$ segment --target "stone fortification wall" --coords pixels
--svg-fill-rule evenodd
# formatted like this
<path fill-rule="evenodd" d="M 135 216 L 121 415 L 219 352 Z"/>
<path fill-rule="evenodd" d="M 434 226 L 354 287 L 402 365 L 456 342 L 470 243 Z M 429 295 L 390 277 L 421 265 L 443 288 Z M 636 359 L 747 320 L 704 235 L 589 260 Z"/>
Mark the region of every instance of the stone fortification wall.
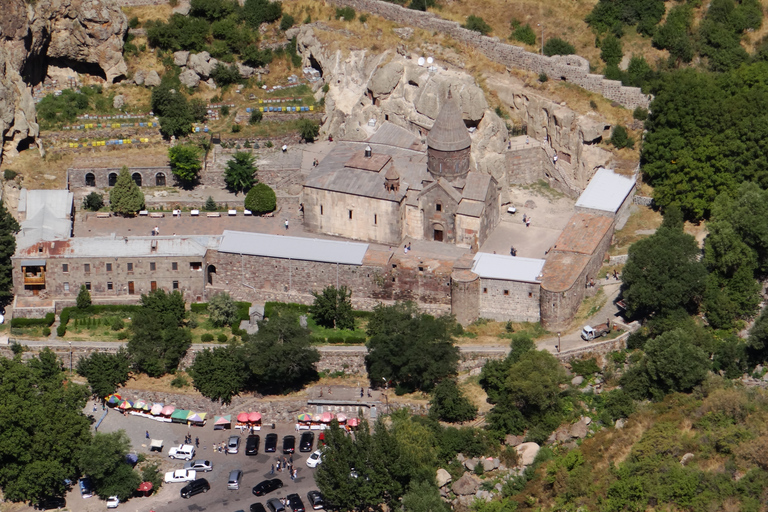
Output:
<path fill-rule="evenodd" d="M 535 322 L 540 321 L 540 292 L 541 286 L 537 283 L 515 282 L 493 279 L 481 279 L 480 310 L 480 317 L 498 321 Z"/>
<path fill-rule="evenodd" d="M 359 11 L 367 11 L 403 25 L 410 25 L 426 30 L 446 33 L 458 41 L 474 47 L 492 60 L 509 67 L 522 69 L 538 73 L 545 73 L 549 78 L 571 82 L 585 89 L 599 94 L 627 108 L 633 109 L 639 106 L 647 108 L 650 102 L 650 96 L 643 94 L 639 88 L 622 86 L 619 81 L 609 80 L 600 75 L 590 73 L 588 63 L 583 59 L 574 56 L 558 57 L 548 57 L 525 51 L 523 48 L 503 43 L 496 38 L 491 38 L 461 27 L 458 23 L 442 19 L 432 13 L 413 10 L 380 0 L 329 0 L 333 4 L 352 7 Z"/>
<path fill-rule="evenodd" d="M 109 176 L 114 173 L 114 180 L 120 172 L 121 168 L 116 167 L 112 168 L 71 168 L 67 169 L 67 182 L 69 190 L 87 187 L 86 176 L 92 173 L 96 188 L 104 189 L 109 187 Z M 157 167 L 130 167 L 129 171 L 131 175 L 138 173 L 141 177 L 141 187 L 148 187 L 157 186 L 158 175 L 161 175 L 166 184 L 161 186 L 171 186 L 176 183 L 174 175 L 172 174 L 170 166 L 159 166 Z"/>
<path fill-rule="evenodd" d="M 543 148 L 537 145 L 532 147 L 528 146 L 514 147 L 506 153 L 506 164 L 508 171 L 508 185 L 525 185 L 536 182 L 542 179 L 547 179 L 546 167 L 551 166 L 551 162 Z"/>

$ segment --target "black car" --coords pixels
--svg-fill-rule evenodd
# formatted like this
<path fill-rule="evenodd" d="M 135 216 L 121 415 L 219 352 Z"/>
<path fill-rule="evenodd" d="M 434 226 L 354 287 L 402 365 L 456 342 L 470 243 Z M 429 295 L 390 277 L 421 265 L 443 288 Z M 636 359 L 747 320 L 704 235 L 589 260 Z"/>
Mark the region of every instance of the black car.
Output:
<path fill-rule="evenodd" d="M 202 478 L 201 479 L 197 479 L 189 483 L 181 489 L 180 494 L 182 498 L 187 498 L 210 490 L 210 484 L 206 479 Z"/>
<path fill-rule="evenodd" d="M 312 451 L 313 444 L 314 440 L 314 432 L 305 432 L 301 434 L 299 446 L 300 452 L 308 452 Z"/>
<path fill-rule="evenodd" d="M 267 506 L 270 512 L 286 512 L 286 508 L 282 503 L 280 499 L 272 498 L 267 501 Z"/>
<path fill-rule="evenodd" d="M 40 510 L 44 510 L 61 509 L 66 507 L 66 502 L 65 498 L 61 497 L 47 497 L 35 504 L 34 508 Z"/>
<path fill-rule="evenodd" d="M 299 495 L 294 493 L 287 496 L 288 502 L 293 512 L 305 512 L 305 508 L 303 503 Z"/>
<path fill-rule="evenodd" d="M 250 506 L 250 512 L 266 512 L 266 510 L 264 506 L 260 503 L 255 503 Z"/>
<path fill-rule="evenodd" d="M 291 435 L 287 435 L 289 436 L 284 436 L 283 441 L 283 453 L 286 454 L 294 453 L 295 449 L 295 440 L 296 442 L 295 436 Z"/>
<path fill-rule="evenodd" d="M 260 437 L 257 435 L 249 435 L 246 440 L 245 450 L 245 454 L 251 456 L 258 455 L 260 443 Z"/>
<path fill-rule="evenodd" d="M 317 490 L 311 490 L 307 494 L 308 501 L 314 510 L 318 510 L 324 508 L 325 503 L 322 494 Z"/>
<path fill-rule="evenodd" d="M 253 487 L 252 491 L 254 495 L 258 496 L 262 496 L 280 488 L 284 485 L 280 479 L 269 479 L 261 482 Z"/>
<path fill-rule="evenodd" d="M 274 433 L 266 434 L 265 440 L 265 444 L 264 448 L 265 452 L 276 452 L 276 450 L 278 439 L 278 435 Z"/>

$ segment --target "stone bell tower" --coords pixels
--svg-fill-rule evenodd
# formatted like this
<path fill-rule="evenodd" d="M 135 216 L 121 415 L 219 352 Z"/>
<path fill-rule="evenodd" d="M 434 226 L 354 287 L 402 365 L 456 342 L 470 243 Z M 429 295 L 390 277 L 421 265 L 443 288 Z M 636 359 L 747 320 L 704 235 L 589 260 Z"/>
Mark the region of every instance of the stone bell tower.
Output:
<path fill-rule="evenodd" d="M 471 146 L 471 141 L 469 133 L 463 121 L 461 113 L 457 104 L 453 99 L 449 88 L 447 99 L 440 111 L 427 137 L 428 153 L 427 169 L 435 179 L 442 177 L 452 181 L 458 178 L 465 178 L 469 170 Z"/>

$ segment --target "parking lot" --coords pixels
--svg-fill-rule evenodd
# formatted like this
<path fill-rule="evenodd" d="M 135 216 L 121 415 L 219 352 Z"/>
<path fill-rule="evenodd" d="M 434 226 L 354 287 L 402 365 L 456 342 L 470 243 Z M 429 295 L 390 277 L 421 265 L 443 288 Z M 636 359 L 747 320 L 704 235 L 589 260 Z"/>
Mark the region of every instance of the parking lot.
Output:
<path fill-rule="evenodd" d="M 299 494 L 306 508 L 312 510 L 306 495 L 309 490 L 317 489 L 314 480 L 314 469 L 307 468 L 306 461 L 311 452 L 299 453 L 299 436 L 294 424 L 277 425 L 274 431 L 269 424 L 256 433 L 260 438 L 259 454 L 255 456 L 245 456 L 245 444 L 247 433 L 240 434 L 239 430 L 214 430 L 212 417 L 204 427 L 190 427 L 182 424 L 157 422 L 141 417 L 122 414 L 115 410 L 110 410 L 99 428 L 99 432 L 110 432 L 123 429 L 129 437 L 136 452 L 145 454 L 148 459 L 161 462 L 161 473 L 183 468 L 186 461 L 170 459 L 167 454 L 171 447 L 183 444 L 185 436 L 189 433 L 194 441 L 199 438 L 199 447 L 194 458 L 208 460 L 212 463 L 212 471 L 196 475 L 208 479 L 211 487 L 209 492 L 183 499 L 179 495 L 184 483 L 165 483 L 158 493 L 148 498 L 134 498 L 127 502 L 120 504 L 117 510 L 144 512 L 151 510 L 156 512 L 188 510 L 193 511 L 248 511 L 251 504 L 259 502 L 266 507 L 266 501 L 272 497 L 281 498 L 293 493 Z M 281 461 L 290 456 L 282 454 L 282 442 L 285 435 L 296 435 L 296 451 L 293 455 L 294 466 L 299 471 L 294 482 L 287 471 L 270 473 L 279 455 Z M 75 489 L 67 497 L 67 508 L 75 512 L 89 512 L 106 510 L 106 504 L 97 497 L 82 499 Z M 270 478 L 279 478 L 283 483 L 283 488 L 261 497 L 253 496 L 252 488 L 261 481 Z M 241 437 L 239 454 L 228 454 L 214 450 L 214 445 L 227 441 L 232 434 Z M 227 490 L 227 481 L 230 471 L 237 469 L 244 471 L 239 490 Z M 273 432 L 279 435 L 276 453 L 264 453 L 265 435 Z M 149 451 L 150 439 L 145 438 L 147 433 L 154 439 L 162 439 L 164 443 L 162 455 Z M 103 414 L 100 406 L 94 414 L 92 410 L 93 404 L 89 404 L 87 411 L 98 419 Z M 317 447 L 319 431 L 315 431 L 313 450 Z"/>

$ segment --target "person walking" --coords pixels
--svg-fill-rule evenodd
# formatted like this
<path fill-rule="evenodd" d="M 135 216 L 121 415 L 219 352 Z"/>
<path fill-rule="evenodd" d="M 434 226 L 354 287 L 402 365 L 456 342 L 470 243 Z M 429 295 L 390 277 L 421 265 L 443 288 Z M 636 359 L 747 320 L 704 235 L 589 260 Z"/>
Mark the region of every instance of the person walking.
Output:
<path fill-rule="evenodd" d="M 286 231 L 289 229 L 289 220 L 287 219 L 286 218 L 284 223 Z"/>
<path fill-rule="evenodd" d="M 196 437 L 195 440 L 195 445 L 198 449 L 200 444 L 199 440 L 199 437 Z"/>
<path fill-rule="evenodd" d="M 145 435 L 146 439 L 150 439 L 150 436 L 148 430 L 145 433 Z"/>

